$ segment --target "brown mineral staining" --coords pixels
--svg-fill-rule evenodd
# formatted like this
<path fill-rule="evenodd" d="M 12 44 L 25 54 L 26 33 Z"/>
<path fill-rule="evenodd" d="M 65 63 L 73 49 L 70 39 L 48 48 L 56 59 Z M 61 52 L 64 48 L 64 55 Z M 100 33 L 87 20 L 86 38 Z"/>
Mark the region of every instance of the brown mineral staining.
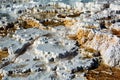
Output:
<path fill-rule="evenodd" d="M 24 24 L 25 29 L 26 28 L 39 27 L 41 25 L 33 20 L 29 19 L 25 21 Z"/>
<path fill-rule="evenodd" d="M 1 62 L 2 58 L 4 58 L 8 56 L 8 52 L 6 51 L 0 51 L 0 60 Z"/>
<path fill-rule="evenodd" d="M 93 53 L 97 53 L 99 51 L 97 51 L 92 48 L 83 48 L 88 52 Z"/>
<path fill-rule="evenodd" d="M 52 27 L 56 26 L 63 25 L 62 21 L 54 20 L 45 20 L 47 21 L 43 21 L 42 24 L 45 26 L 52 26 Z"/>
<path fill-rule="evenodd" d="M 93 70 L 88 71 L 86 75 L 87 79 L 90 80 L 119 80 L 120 79 L 120 75 L 118 74 L 120 74 L 120 70 L 116 68 L 112 68 L 107 66 L 103 64 L 99 64 L 101 65 L 97 68 Z"/>
<path fill-rule="evenodd" d="M 6 26 L 0 28 L 0 36 L 4 36 L 3 37 L 7 35 L 7 34 L 11 34 L 15 32 L 16 29 L 13 22 L 13 25 L 9 24 Z"/>
<path fill-rule="evenodd" d="M 76 21 L 75 20 L 71 20 L 61 19 L 51 19 L 49 20 L 48 20 L 41 22 L 44 26 L 49 26 L 53 27 L 62 25 L 66 27 L 71 27 Z"/>
<path fill-rule="evenodd" d="M 3 57 L 4 58 L 8 56 L 8 52 L 6 51 L 0 51 L 0 63 Z M 2 80 L 2 75 L 0 73 L 0 80 Z"/>
<path fill-rule="evenodd" d="M 78 39 L 76 38 L 78 37 L 74 34 L 75 35 L 68 35 L 68 38 L 74 40 Z"/>
<path fill-rule="evenodd" d="M 0 80 L 2 80 L 2 76 L 0 74 Z"/>
<path fill-rule="evenodd" d="M 113 24 L 109 22 L 105 22 L 105 26 L 108 28 Z"/>
<path fill-rule="evenodd" d="M 77 12 L 73 13 L 69 14 L 69 13 L 67 14 L 63 13 L 65 14 L 61 13 L 63 14 L 59 14 L 56 16 L 60 18 L 64 18 L 68 17 L 72 18 L 80 16 L 81 13 L 80 12 Z"/>
<path fill-rule="evenodd" d="M 43 29 L 43 25 L 41 24 L 39 24 L 41 23 L 32 17 L 22 16 L 18 18 L 19 22 L 19 24 L 21 27 L 28 28 L 36 28 Z"/>
<path fill-rule="evenodd" d="M 8 76 L 15 77 L 27 77 L 32 74 L 35 74 L 33 73 L 29 72 L 28 73 L 18 74 L 14 74 Z"/>
<path fill-rule="evenodd" d="M 66 17 L 72 17 L 72 18 L 80 16 L 81 13 L 77 12 L 79 13 L 70 14 Z"/>
<path fill-rule="evenodd" d="M 110 29 L 110 30 L 112 34 L 117 36 L 120 37 L 120 23 L 119 22 L 115 22 L 117 23 L 112 24 L 109 29 Z"/>
<path fill-rule="evenodd" d="M 66 18 L 67 15 L 65 14 L 58 14 L 57 17 L 60 18 Z"/>
<path fill-rule="evenodd" d="M 119 38 L 120 36 L 120 31 L 115 29 L 110 30 L 112 31 L 112 34 L 117 35 Z"/>

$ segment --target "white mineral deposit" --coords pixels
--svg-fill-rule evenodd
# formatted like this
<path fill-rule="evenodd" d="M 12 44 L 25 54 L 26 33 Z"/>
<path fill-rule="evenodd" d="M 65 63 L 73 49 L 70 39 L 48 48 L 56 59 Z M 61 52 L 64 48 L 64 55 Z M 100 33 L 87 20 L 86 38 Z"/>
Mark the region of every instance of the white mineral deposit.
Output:
<path fill-rule="evenodd" d="M 120 16 L 120 0 L 0 0 L 0 7 L 0 80 L 120 80 L 119 72 L 120 73 Z"/>

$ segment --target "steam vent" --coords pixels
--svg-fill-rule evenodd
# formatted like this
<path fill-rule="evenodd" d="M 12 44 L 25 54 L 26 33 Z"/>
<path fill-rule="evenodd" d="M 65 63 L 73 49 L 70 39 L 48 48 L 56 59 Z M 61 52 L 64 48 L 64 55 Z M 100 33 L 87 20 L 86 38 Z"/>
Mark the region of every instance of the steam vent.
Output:
<path fill-rule="evenodd" d="M 120 0 L 0 0 L 0 80 L 120 80 Z"/>

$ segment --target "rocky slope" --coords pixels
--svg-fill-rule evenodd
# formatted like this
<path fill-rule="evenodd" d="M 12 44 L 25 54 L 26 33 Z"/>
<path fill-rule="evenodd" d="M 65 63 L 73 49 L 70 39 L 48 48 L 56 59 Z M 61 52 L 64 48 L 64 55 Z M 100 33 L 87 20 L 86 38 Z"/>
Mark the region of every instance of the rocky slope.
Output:
<path fill-rule="evenodd" d="M 0 57 L 1 61 L 0 66 L 0 73 L 2 77 L 2 80 L 88 80 L 99 79 L 100 80 L 107 76 L 111 76 L 111 72 L 112 73 L 118 73 L 117 68 L 119 69 L 120 63 L 120 33 L 120 8 L 119 1 L 115 0 L 112 3 L 112 0 L 108 1 L 107 0 L 101 1 L 95 1 L 93 2 L 89 1 L 85 2 L 75 1 L 76 2 L 71 1 L 65 2 L 64 0 L 60 1 L 45 1 L 43 2 L 48 4 L 41 4 L 43 1 L 28 1 L 26 2 L 13 2 L 12 8 L 10 3 L 10 5 L 5 4 L 1 6 L 0 21 Z M 101 64 L 104 64 L 111 68 L 112 72 L 106 71 L 108 70 L 103 70 L 103 72 L 100 72 L 101 74 L 98 79 L 95 72 L 99 72 L 101 70 Z M 119 76 L 115 74 L 114 77 L 115 77 L 120 78 Z M 103 69 L 107 68 L 102 66 Z M 93 79 L 91 76 L 93 73 Z M 110 77 L 110 80 L 114 78 Z"/>

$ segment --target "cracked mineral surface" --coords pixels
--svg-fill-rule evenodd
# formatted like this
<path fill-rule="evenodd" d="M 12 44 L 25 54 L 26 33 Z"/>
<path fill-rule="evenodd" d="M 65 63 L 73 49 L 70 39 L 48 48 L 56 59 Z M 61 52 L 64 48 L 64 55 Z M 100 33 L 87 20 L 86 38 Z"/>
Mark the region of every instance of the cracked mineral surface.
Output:
<path fill-rule="evenodd" d="M 120 64 L 120 0 L 54 0 L 13 0 L 6 0 L 4 1 L 0 1 L 0 59 L 0 80 L 119 80 L 120 78 L 119 74 Z"/>

